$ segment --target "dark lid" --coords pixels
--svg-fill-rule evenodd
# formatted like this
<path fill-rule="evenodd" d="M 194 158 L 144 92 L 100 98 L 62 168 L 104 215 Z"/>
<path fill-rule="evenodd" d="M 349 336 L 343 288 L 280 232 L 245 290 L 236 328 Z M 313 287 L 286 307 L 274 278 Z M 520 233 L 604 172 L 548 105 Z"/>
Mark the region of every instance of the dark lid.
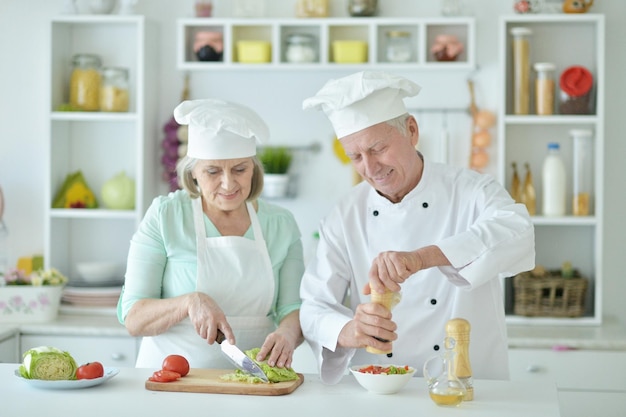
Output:
<path fill-rule="evenodd" d="M 583 96 L 589 92 L 593 84 L 593 76 L 589 70 L 581 66 L 572 66 L 565 69 L 561 75 L 560 80 L 560 87 L 563 92 L 572 97 L 578 97 Z"/>

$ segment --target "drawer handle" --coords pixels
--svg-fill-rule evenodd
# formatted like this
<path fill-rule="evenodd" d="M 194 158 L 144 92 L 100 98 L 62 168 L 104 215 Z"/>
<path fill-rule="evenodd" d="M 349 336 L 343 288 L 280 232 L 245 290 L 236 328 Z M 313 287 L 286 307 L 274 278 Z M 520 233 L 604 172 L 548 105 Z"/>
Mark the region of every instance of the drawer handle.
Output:
<path fill-rule="evenodd" d="M 117 361 L 121 361 L 125 359 L 125 358 L 124 354 L 120 353 L 113 353 L 111 356 L 112 360 Z"/>
<path fill-rule="evenodd" d="M 538 365 L 529 364 L 526 368 L 526 371 L 530 373 L 538 373 L 541 371 L 541 367 Z"/>

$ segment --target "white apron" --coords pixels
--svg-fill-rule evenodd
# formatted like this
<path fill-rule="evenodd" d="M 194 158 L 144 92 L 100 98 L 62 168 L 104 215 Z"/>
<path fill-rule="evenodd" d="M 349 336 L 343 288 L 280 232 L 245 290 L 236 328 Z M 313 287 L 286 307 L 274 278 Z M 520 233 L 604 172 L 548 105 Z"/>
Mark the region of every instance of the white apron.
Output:
<path fill-rule="evenodd" d="M 197 274 L 196 291 L 204 292 L 213 298 L 224 312 L 231 327 L 235 334 L 237 346 L 243 350 L 261 346 L 268 334 L 276 328 L 268 315 L 272 307 L 275 287 L 272 266 L 256 213 L 252 204 L 246 203 L 254 236 L 253 240 L 238 236 L 224 236 L 207 239 L 201 197 L 192 201 L 197 244 Z M 185 356 L 193 368 L 208 368 L 227 369 L 232 367 L 231 363 L 224 357 L 217 343 L 210 345 L 197 334 L 190 320 L 186 318 L 161 335 L 143 338 L 138 355 L 136 367 L 159 368 L 167 355 L 178 354 Z"/>

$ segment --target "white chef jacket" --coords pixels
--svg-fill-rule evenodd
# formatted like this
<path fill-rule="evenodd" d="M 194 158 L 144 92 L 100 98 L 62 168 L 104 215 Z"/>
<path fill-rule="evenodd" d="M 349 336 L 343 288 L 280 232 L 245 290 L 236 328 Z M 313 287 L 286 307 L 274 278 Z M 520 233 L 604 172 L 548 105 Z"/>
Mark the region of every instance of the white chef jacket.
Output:
<path fill-rule="evenodd" d="M 417 186 L 397 204 L 381 196 L 366 182 L 360 183 L 321 222 L 320 239 L 315 257 L 307 267 L 301 283 L 302 304 L 300 314 L 303 332 L 317 359 L 322 382 L 333 384 L 338 382 L 348 366 L 373 363 L 415 366 L 420 376 L 424 361 L 442 352 L 446 321 L 458 317 L 470 321 L 470 362 L 474 378 L 491 379 L 508 379 L 509 375 L 505 319 L 501 279 L 533 268 L 535 256 L 533 225 L 525 206 L 514 202 L 506 190 L 491 176 L 466 169 L 425 161 L 422 177 Z M 393 344 L 393 357 L 371 354 L 362 349 L 337 348 L 338 335 L 359 304 L 369 302 L 369 297 L 362 294 L 373 259 L 382 251 L 411 251 L 429 245 L 438 245 L 453 266 L 435 267 L 417 272 L 402 284 L 402 301 L 392 310 L 392 319 L 397 325 L 398 338 Z M 350 300 L 343 301 L 347 293 Z"/>

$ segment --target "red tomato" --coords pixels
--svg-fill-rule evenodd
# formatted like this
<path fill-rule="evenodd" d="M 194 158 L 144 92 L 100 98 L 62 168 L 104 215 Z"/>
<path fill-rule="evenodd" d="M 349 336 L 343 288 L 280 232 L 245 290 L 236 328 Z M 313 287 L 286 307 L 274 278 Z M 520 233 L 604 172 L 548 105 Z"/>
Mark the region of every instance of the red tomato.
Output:
<path fill-rule="evenodd" d="M 76 373 L 76 377 L 78 380 L 85 379 L 93 379 L 103 377 L 104 373 L 104 369 L 103 365 L 99 362 L 90 362 L 92 363 L 87 363 L 77 368 Z"/>
<path fill-rule="evenodd" d="M 155 371 L 151 377 L 149 379 L 150 381 L 159 382 L 172 382 L 178 380 L 181 376 L 181 374 L 177 373 L 177 372 L 165 370 L 158 370 L 160 371 Z"/>
<path fill-rule="evenodd" d="M 186 358 L 180 355 L 168 355 L 164 360 L 162 366 L 163 370 L 171 371 L 175 372 L 179 374 L 183 377 L 188 374 L 190 367 L 189 363 Z"/>

